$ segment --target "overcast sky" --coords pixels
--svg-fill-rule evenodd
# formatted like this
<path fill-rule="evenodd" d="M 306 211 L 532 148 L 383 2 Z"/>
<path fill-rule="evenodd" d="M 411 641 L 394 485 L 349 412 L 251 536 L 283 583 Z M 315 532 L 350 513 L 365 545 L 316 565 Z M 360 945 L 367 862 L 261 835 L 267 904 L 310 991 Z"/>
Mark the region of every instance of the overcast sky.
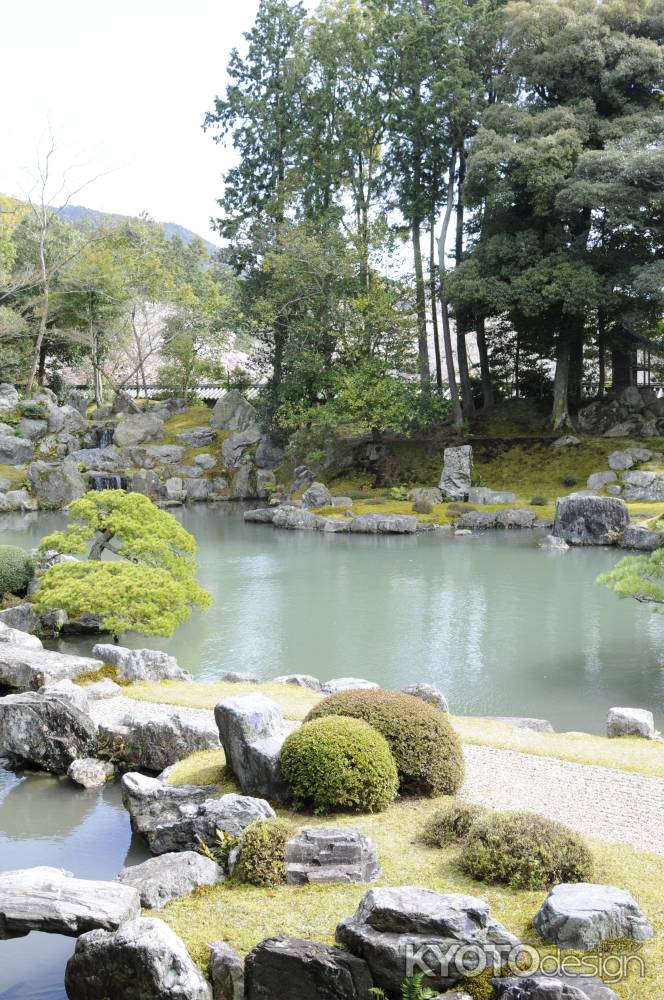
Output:
<path fill-rule="evenodd" d="M 69 186 L 104 173 L 72 201 L 106 211 L 135 215 L 145 210 L 156 220 L 177 222 L 216 242 L 208 228 L 221 188 L 220 174 L 233 158 L 200 129 L 203 117 L 225 85 L 225 68 L 231 48 L 243 45 L 242 32 L 251 28 L 258 0 L 103 0 L 0 0 L 3 43 L 0 64 L 1 121 L 0 130 L 0 192 L 21 196 L 30 185 L 29 176 L 48 141 L 49 123 L 57 142 L 57 173 L 73 166 Z"/>

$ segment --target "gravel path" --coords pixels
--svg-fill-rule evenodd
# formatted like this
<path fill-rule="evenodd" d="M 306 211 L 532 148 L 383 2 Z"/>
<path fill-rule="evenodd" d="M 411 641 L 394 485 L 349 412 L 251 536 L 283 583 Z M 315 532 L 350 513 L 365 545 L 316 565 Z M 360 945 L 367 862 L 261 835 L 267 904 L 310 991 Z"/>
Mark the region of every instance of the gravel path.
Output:
<path fill-rule="evenodd" d="M 459 797 L 472 802 L 500 809 L 528 810 L 564 823 L 579 832 L 604 841 L 627 843 L 637 849 L 664 855 L 664 779 L 510 751 L 464 744 L 467 772 Z"/>

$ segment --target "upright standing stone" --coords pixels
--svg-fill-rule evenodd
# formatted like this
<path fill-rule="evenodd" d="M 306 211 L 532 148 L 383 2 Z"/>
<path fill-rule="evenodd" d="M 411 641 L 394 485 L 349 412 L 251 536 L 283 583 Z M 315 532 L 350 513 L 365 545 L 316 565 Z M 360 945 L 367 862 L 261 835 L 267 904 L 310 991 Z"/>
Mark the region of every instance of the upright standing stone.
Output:
<path fill-rule="evenodd" d="M 247 1000 L 357 1000 L 368 996 L 373 984 L 367 962 L 344 951 L 324 944 L 294 938 L 276 937 L 264 940 L 247 955 L 245 984 Z"/>
<path fill-rule="evenodd" d="M 471 446 L 447 447 L 444 452 L 444 464 L 440 482 L 440 489 L 450 500 L 459 501 L 467 500 L 471 486 L 473 458 Z"/>

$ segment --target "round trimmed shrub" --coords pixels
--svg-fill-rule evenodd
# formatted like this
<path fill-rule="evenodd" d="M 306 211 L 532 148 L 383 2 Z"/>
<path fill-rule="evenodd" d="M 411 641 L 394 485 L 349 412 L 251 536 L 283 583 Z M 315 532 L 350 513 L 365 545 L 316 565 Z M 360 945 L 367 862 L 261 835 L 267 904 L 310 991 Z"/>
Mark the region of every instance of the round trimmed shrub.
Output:
<path fill-rule="evenodd" d="M 426 515 L 433 513 L 433 507 L 432 503 L 428 501 L 423 499 L 418 499 L 413 504 L 413 512 Z"/>
<path fill-rule="evenodd" d="M 278 885 L 285 881 L 285 846 L 291 835 L 291 831 L 287 823 L 277 819 L 256 820 L 246 828 L 242 835 L 239 858 L 236 873 L 240 880 L 257 886 L 266 887 Z"/>
<path fill-rule="evenodd" d="M 440 709 L 413 696 L 399 692 L 373 689 L 338 692 L 323 700 L 308 713 L 307 720 L 336 715 L 362 719 L 384 736 L 394 757 L 399 777 L 399 785 L 401 793 L 434 796 L 454 793 L 463 781 L 464 765 L 461 742 L 445 714 Z"/>
<path fill-rule="evenodd" d="M 548 499 L 541 495 L 537 495 L 532 497 L 530 501 L 530 506 L 546 506 L 548 503 Z"/>
<path fill-rule="evenodd" d="M 515 812 L 491 814 L 474 822 L 465 841 L 460 866 L 465 873 L 480 881 L 505 884 L 515 889 L 534 889 L 545 888 L 557 883 L 591 881 L 594 869 L 593 857 L 583 838 L 563 825 L 535 814 Z"/>
<path fill-rule="evenodd" d="M 421 839 L 424 844 L 433 847 L 444 847 L 464 841 L 468 834 L 473 823 L 485 815 L 487 810 L 483 807 L 464 802 L 451 801 L 435 811 L 428 819 L 421 830 Z"/>
<path fill-rule="evenodd" d="M 31 555 L 20 547 L 9 545 L 0 545 L 0 595 L 4 593 L 19 594 L 25 593 L 26 588 L 34 575 L 34 564 Z"/>
<path fill-rule="evenodd" d="M 315 813 L 327 813 L 335 811 L 375 812 L 384 810 L 396 795 L 398 784 L 397 770 L 387 742 L 376 730 L 361 720 L 332 716 L 305 722 L 300 728 L 289 735 L 283 745 L 280 758 L 282 772 L 291 789 L 296 807 L 313 809 Z"/>

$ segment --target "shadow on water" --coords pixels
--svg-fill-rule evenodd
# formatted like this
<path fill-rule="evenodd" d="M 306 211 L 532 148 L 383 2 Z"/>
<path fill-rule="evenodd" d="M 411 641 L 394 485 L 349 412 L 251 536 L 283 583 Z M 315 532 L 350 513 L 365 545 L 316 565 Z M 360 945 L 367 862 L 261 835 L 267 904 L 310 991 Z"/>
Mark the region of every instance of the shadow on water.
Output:
<path fill-rule="evenodd" d="M 111 880 L 125 864 L 139 863 L 149 855 L 140 842 L 133 842 L 128 815 L 122 807 L 119 784 L 108 785 L 102 792 L 80 790 L 66 779 L 31 773 L 18 776 L 0 769 L 0 870 L 11 870 L 43 865 L 65 869 L 82 878 Z M 65 1000 L 63 981 L 64 967 L 74 948 L 74 940 L 56 935 L 32 933 L 26 937 L 0 942 L 0 996 L 5 1000 Z"/>

